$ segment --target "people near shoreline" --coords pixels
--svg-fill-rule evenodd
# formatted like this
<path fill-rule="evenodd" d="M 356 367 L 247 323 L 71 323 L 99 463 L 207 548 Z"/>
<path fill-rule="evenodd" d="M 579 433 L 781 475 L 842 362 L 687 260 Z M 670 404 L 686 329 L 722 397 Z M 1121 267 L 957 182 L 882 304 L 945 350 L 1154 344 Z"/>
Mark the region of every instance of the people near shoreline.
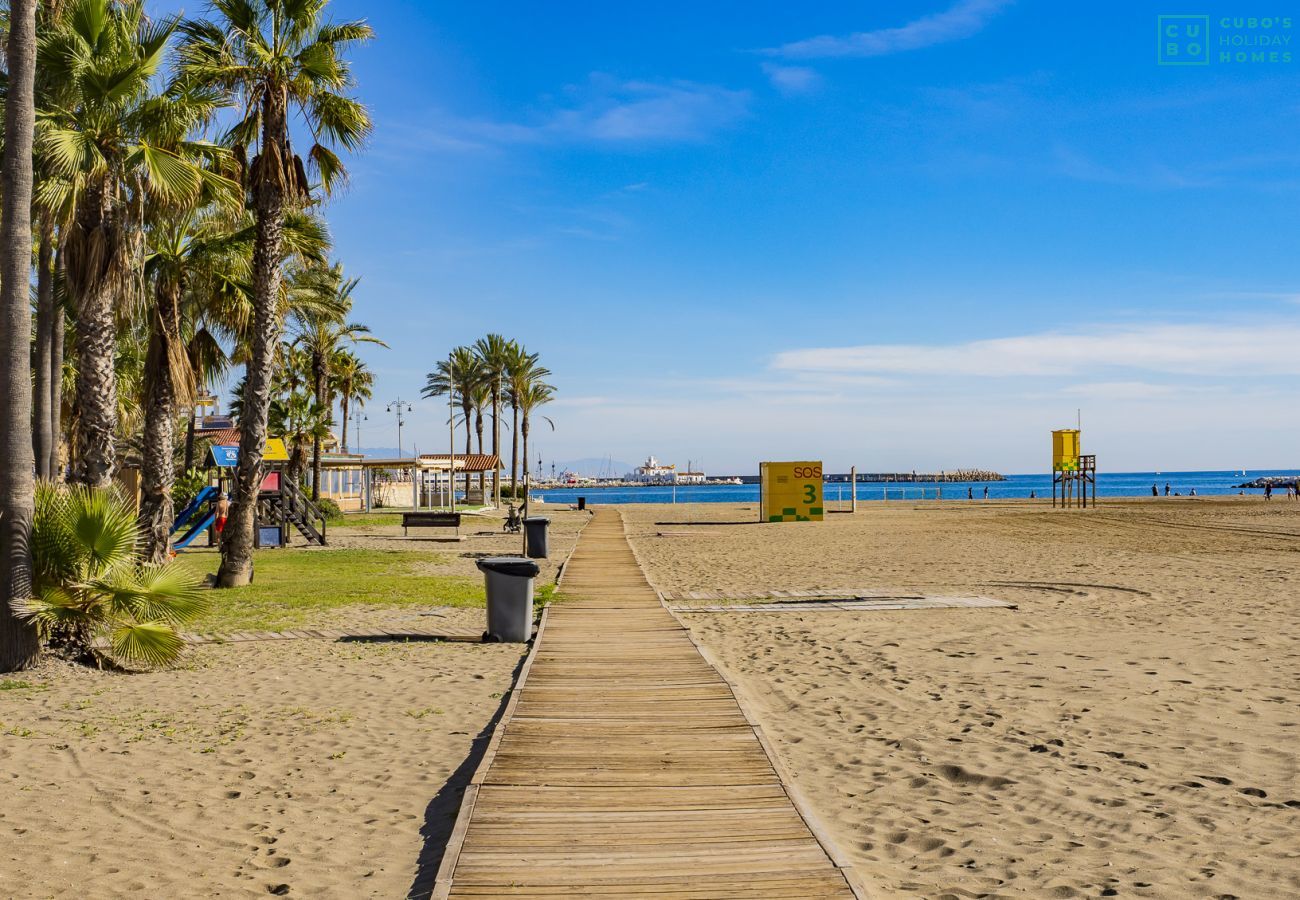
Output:
<path fill-rule="evenodd" d="M 973 488 L 968 486 L 968 500 L 973 500 Z"/>
<path fill-rule="evenodd" d="M 1171 486 L 1167 481 L 1164 487 L 1164 496 L 1169 498 L 1171 491 Z"/>
<path fill-rule="evenodd" d="M 1153 483 L 1152 488 L 1152 497 L 1158 497 L 1159 495 L 1157 485 Z"/>
<path fill-rule="evenodd" d="M 1036 499 L 1036 490 L 1031 490 L 1029 499 L 1034 500 L 1032 499 Z"/>
<path fill-rule="evenodd" d="M 986 500 L 989 498 L 989 488 L 987 485 L 983 487 L 983 499 Z"/>
<path fill-rule="evenodd" d="M 1267 501 L 1271 501 L 1272 497 L 1272 483 L 1266 483 L 1264 489 L 1264 499 Z"/>

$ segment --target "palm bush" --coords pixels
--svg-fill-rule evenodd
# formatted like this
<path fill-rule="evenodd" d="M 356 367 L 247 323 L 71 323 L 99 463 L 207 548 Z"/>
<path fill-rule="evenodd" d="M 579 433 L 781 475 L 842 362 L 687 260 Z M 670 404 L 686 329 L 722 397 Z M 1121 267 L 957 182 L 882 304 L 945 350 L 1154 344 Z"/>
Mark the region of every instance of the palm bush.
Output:
<path fill-rule="evenodd" d="M 41 483 L 37 485 L 32 534 L 33 598 L 23 602 L 19 613 L 33 622 L 44 638 L 64 642 L 77 657 L 97 662 L 132 662 L 156 666 L 174 662 L 185 644 L 176 627 L 199 617 L 208 605 L 197 577 L 174 563 L 142 564 L 139 557 L 139 533 L 134 509 L 115 489 Z M 108 637 L 108 655 L 94 644 L 99 637 Z"/>

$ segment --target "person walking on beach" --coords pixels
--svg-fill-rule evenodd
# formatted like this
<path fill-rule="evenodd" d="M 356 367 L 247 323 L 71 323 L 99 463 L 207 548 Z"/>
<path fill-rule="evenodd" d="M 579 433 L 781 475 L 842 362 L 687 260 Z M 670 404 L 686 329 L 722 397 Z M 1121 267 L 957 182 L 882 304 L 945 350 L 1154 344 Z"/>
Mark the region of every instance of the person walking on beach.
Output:
<path fill-rule="evenodd" d="M 230 508 L 230 502 L 226 493 L 222 492 L 219 496 L 216 506 L 215 513 L 215 529 L 218 535 L 222 533 L 227 520 Z"/>
<path fill-rule="evenodd" d="M 983 489 L 983 500 L 987 500 L 989 496 L 989 489 L 987 485 Z"/>
<path fill-rule="evenodd" d="M 973 500 L 973 488 L 968 486 L 968 500 Z"/>
<path fill-rule="evenodd" d="M 1169 498 L 1171 489 L 1169 483 L 1167 482 L 1164 487 L 1164 496 Z"/>
<path fill-rule="evenodd" d="M 1266 483 L 1264 490 L 1264 499 L 1267 501 L 1271 501 L 1272 497 L 1272 483 Z"/>
<path fill-rule="evenodd" d="M 1159 496 L 1157 485 L 1153 483 L 1152 490 L 1152 496 L 1155 497 Z"/>

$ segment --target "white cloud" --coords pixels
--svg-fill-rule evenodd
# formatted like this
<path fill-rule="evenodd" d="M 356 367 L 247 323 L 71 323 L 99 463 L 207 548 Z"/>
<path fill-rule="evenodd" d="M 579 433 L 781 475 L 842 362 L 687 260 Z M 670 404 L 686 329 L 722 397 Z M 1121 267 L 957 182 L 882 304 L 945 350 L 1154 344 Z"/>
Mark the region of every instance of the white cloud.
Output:
<path fill-rule="evenodd" d="M 436 116 L 427 130 L 432 136 L 431 145 L 457 151 L 508 145 L 564 143 L 643 144 L 701 141 L 748 115 L 751 92 L 682 80 L 664 82 L 620 81 L 595 73 L 586 84 L 565 89 L 572 101 L 537 112 L 529 121 L 502 121 Z"/>
<path fill-rule="evenodd" d="M 820 75 L 811 68 L 799 66 L 785 66 L 765 61 L 761 67 L 774 87 L 783 94 L 787 96 L 801 95 L 813 92 L 820 86 L 821 80 Z"/>
<path fill-rule="evenodd" d="M 1103 369 L 1114 368 L 1187 375 L 1254 376 L 1300 375 L 1300 325 L 1293 321 L 1260 322 L 1253 324 L 1150 325 L 1077 332 L 1050 332 L 948 345 L 886 344 L 789 350 L 776 355 L 772 368 L 789 371 L 938 376 L 1017 376 L 1080 375 Z"/>
<path fill-rule="evenodd" d="M 947 10 L 917 19 L 902 26 L 841 36 L 825 35 L 786 44 L 768 52 L 787 58 L 855 57 L 882 56 L 936 45 L 970 37 L 982 30 L 1011 0 L 961 0 Z"/>

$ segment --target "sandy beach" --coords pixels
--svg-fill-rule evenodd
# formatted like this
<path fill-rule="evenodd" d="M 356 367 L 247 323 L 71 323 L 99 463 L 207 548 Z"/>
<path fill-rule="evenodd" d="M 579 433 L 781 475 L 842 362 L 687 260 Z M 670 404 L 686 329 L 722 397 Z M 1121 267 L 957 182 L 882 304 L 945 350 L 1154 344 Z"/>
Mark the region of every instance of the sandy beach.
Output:
<path fill-rule="evenodd" d="M 831 515 L 824 523 L 732 524 L 753 518 L 752 506 L 625 506 L 633 546 L 659 589 L 677 592 L 888 588 L 990 596 L 1016 603 L 1017 609 L 863 612 L 697 613 L 682 616 L 737 684 L 816 813 L 880 897 L 1288 897 L 1300 892 L 1300 713 L 1300 621 L 1300 503 L 1219 500 L 1110 503 L 1094 511 L 1053 511 L 1040 504 L 864 504 L 857 515 Z"/>
<path fill-rule="evenodd" d="M 37 669 L 0 678 L 0 895 L 45 898 L 297 896 L 331 898 L 426 896 L 487 730 L 504 704 L 526 647 L 517 645 L 420 642 L 381 643 L 301 640 L 195 646 L 176 669 L 137 674 L 101 672 L 48 659 Z M 389 524 L 332 530 L 330 547 L 290 550 L 318 563 L 323 586 L 332 567 L 359 549 L 405 550 L 420 556 L 419 573 L 454 579 L 482 579 L 473 564 L 480 556 L 519 552 L 518 536 L 503 535 L 491 519 L 458 542 L 444 542 L 437 530 L 403 534 Z M 432 595 L 395 607 L 366 603 L 313 611 L 310 628 L 419 627 L 482 628 L 482 608 L 448 608 Z M 559 509 L 553 511 L 552 558 L 544 561 L 540 584 L 551 582 L 588 516 Z"/>

